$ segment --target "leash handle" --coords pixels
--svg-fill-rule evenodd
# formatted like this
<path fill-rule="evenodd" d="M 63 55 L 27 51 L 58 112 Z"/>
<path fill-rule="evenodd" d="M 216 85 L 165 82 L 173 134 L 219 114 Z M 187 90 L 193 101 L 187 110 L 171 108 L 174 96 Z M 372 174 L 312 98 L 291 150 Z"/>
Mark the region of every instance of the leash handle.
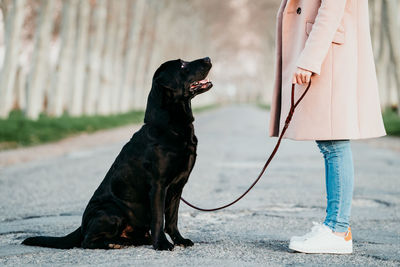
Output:
<path fill-rule="evenodd" d="M 295 84 L 292 84 L 291 93 L 291 107 L 286 119 L 285 124 L 277 142 L 273 151 L 264 166 L 257 178 L 245 192 L 233 201 L 225 205 L 215 208 L 207 209 L 198 207 L 192 204 L 187 201 L 181 196 L 181 201 L 192 208 L 200 211 L 209 212 L 215 211 L 219 210 L 224 209 L 233 205 L 243 198 L 257 183 L 263 175 L 269 164 L 275 155 L 279 147 L 281 140 L 289 125 L 295 110 L 295 109 L 302 100 L 308 91 L 311 85 L 311 80 L 306 89 L 298 100 L 295 103 L 294 100 Z"/>

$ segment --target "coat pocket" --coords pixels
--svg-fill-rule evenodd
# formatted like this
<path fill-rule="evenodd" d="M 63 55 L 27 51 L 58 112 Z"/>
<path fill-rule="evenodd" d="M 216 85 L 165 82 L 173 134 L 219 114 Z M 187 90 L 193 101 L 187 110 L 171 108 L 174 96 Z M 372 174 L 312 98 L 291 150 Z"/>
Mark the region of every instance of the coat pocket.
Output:
<path fill-rule="evenodd" d="M 343 25 L 341 24 L 337 30 L 332 41 L 332 43 L 339 44 L 344 44 L 345 42 L 345 30 Z M 314 22 L 306 22 L 306 31 L 307 35 L 309 35 L 312 29 Z"/>

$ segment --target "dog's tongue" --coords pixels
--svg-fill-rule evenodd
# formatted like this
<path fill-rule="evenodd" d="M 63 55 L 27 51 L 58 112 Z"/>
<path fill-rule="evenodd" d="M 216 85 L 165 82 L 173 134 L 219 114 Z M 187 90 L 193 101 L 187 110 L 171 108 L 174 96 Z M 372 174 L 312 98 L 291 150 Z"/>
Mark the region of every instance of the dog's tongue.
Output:
<path fill-rule="evenodd" d="M 209 82 L 209 79 L 207 78 L 198 82 L 201 84 L 205 84 Z"/>
<path fill-rule="evenodd" d="M 201 87 L 204 87 L 209 81 L 209 79 L 207 78 L 202 80 L 201 80 L 192 84 L 191 87 L 191 88 L 195 88 L 197 86 L 201 85 Z"/>

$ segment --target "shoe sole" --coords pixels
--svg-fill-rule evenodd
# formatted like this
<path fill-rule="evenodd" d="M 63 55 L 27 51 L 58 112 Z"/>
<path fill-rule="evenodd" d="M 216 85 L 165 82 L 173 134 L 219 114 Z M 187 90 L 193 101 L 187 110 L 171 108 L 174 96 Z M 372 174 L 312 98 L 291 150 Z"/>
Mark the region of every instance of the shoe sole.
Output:
<path fill-rule="evenodd" d="M 299 248 L 295 246 L 291 245 L 289 245 L 289 249 L 299 252 L 300 252 L 308 254 L 352 254 L 352 249 L 348 250 L 349 249 L 345 250 L 315 250 Z"/>

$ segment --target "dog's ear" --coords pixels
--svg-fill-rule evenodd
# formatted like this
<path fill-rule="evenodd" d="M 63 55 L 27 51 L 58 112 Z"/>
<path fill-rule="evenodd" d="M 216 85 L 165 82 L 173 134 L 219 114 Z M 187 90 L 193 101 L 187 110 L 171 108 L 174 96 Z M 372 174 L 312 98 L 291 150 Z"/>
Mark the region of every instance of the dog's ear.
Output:
<path fill-rule="evenodd" d="M 154 82 L 158 85 L 165 88 L 172 90 L 173 89 L 173 85 L 171 83 L 172 80 L 170 76 L 165 73 L 161 73 L 155 78 Z"/>
<path fill-rule="evenodd" d="M 173 87 L 171 83 L 171 79 L 166 77 L 168 75 L 159 75 L 155 80 L 155 82 L 158 88 L 158 93 L 161 95 L 162 103 L 163 106 L 169 103 L 173 97 Z"/>

